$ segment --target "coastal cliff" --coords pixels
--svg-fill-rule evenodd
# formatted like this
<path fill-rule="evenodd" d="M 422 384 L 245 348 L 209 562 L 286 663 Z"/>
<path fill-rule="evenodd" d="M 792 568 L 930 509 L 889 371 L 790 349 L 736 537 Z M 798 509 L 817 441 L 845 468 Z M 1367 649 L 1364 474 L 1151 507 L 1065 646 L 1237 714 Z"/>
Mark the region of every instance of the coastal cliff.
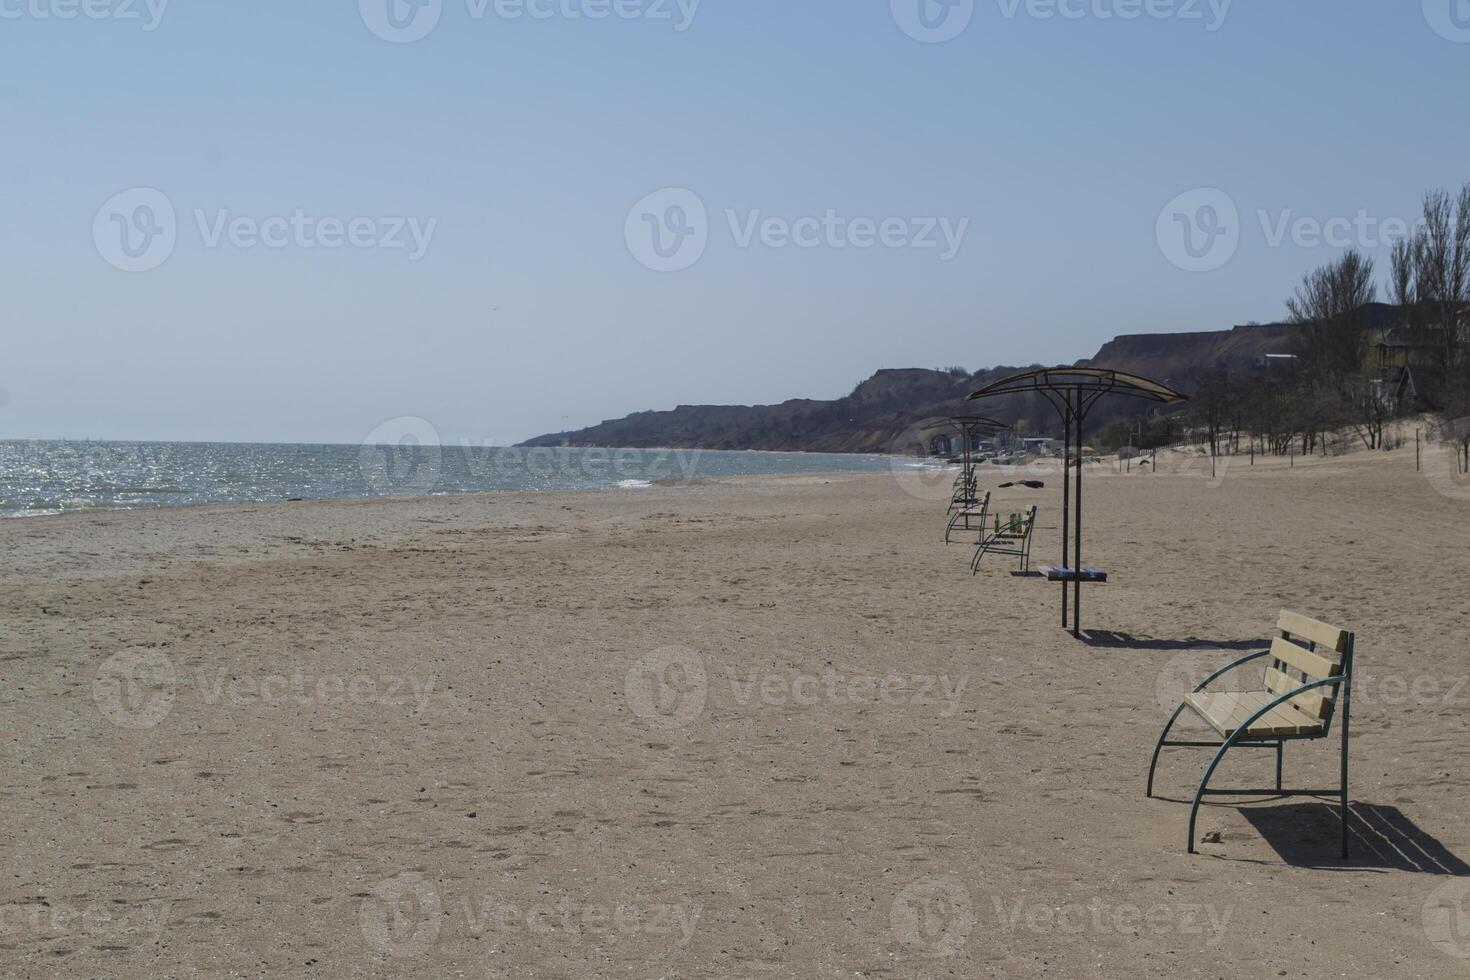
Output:
<path fill-rule="evenodd" d="M 907 451 L 905 431 L 918 419 L 976 412 L 976 406 L 964 400 L 972 391 L 1026 368 L 1002 366 L 971 373 L 957 370 L 883 369 L 856 386 L 848 396 L 833 400 L 794 399 L 775 405 L 751 406 L 686 405 L 663 411 L 645 411 L 576 431 L 547 434 L 528 441 L 527 446 L 646 447 L 863 453 Z M 1092 357 L 1075 365 L 1104 367 L 1156 378 L 1188 393 L 1203 370 L 1222 365 L 1234 372 L 1252 371 L 1265 355 L 1288 352 L 1297 328 L 1287 324 L 1249 325 L 1222 331 L 1125 335 L 1108 342 Z M 1033 398 L 990 404 L 981 412 L 1013 422 L 1027 420 L 1035 432 L 1056 427 L 1051 408 Z M 1099 412 L 1096 420 L 1136 406 L 1112 404 Z"/>

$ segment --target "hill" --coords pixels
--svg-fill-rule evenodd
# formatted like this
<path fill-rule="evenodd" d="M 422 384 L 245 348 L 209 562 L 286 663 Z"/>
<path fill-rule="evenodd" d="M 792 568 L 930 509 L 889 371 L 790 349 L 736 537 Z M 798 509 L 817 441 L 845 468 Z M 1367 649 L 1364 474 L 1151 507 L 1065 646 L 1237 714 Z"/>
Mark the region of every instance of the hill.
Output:
<path fill-rule="evenodd" d="M 793 399 L 773 406 L 680 406 L 672 410 L 641 412 L 581 430 L 547 434 L 525 442 L 526 446 L 572 446 L 685 448 L 866 453 L 911 450 L 911 428 L 918 419 L 974 412 L 977 406 L 964 400 L 972 391 L 1026 368 L 996 367 L 974 373 L 920 369 L 883 369 L 858 385 L 848 396 L 834 400 Z M 1091 358 L 1076 362 L 1076 366 L 1096 366 L 1131 372 L 1168 382 L 1188 394 L 1203 369 L 1223 364 L 1235 371 L 1252 370 L 1266 354 L 1289 352 L 1296 328 L 1288 324 L 1243 325 L 1225 331 L 1125 335 L 1108 342 Z M 1027 420 L 1032 431 L 1047 432 L 1058 427 L 1051 408 L 1033 397 L 989 404 L 982 412 L 1013 422 Z M 1137 407 L 1120 400 L 1101 406 L 1093 421 L 1098 425 Z"/>
<path fill-rule="evenodd" d="M 1124 335 L 1107 342 L 1086 365 L 1125 371 L 1169 383 L 1187 392 L 1202 368 L 1224 365 L 1234 372 L 1252 370 L 1266 354 L 1288 353 L 1297 328 L 1289 324 L 1242 325 L 1227 331 Z"/>

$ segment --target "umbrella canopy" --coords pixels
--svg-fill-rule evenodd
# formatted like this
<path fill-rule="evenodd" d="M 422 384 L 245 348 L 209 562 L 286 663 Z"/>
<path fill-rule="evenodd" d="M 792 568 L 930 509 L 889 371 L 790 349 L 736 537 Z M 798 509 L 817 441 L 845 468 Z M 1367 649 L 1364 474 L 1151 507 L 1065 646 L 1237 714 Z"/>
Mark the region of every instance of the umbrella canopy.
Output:
<path fill-rule="evenodd" d="M 1166 404 L 1188 401 L 1187 396 L 1164 384 L 1143 377 L 1109 369 L 1060 367 L 1026 372 L 994 383 L 971 394 L 968 400 L 977 400 L 1010 394 L 1037 393 L 1055 393 L 1064 389 L 1070 392 L 1082 392 L 1094 398 L 1112 394 L 1139 398 Z"/>

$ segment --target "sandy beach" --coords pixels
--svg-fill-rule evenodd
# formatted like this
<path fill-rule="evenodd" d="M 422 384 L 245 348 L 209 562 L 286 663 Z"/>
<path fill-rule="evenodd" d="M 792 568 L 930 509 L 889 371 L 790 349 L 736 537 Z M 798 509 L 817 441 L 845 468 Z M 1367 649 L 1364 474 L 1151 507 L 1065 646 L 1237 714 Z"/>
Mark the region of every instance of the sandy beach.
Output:
<path fill-rule="evenodd" d="M 1446 977 L 1470 970 L 1470 934 L 1451 910 L 1469 907 L 1470 664 L 1463 576 L 1470 486 L 1416 473 L 1412 449 L 1326 460 L 1235 460 L 1212 481 L 1207 463 L 1089 479 L 1086 557 L 1113 577 L 1087 594 L 1084 642 L 1059 628 L 1058 590 L 997 560 L 968 575 L 969 547 L 942 544 L 944 503 L 916 474 L 732 479 L 613 493 L 533 494 L 94 513 L 2 522 L 0 658 L 4 663 L 0 976 L 887 977 L 934 976 Z M 1208 806 L 1199 829 L 1220 839 L 1186 855 L 1187 799 L 1209 758 L 1204 750 L 1172 749 L 1161 764 L 1160 801 L 1143 796 L 1152 744 L 1185 684 L 1261 644 L 1284 606 L 1357 630 L 1359 678 L 1351 713 L 1355 856 L 1339 861 L 1333 812 L 1303 799 Z M 1039 562 L 1058 558 L 1056 475 L 1045 490 L 997 490 L 1002 513 L 1040 504 Z M 1336 741 L 1288 748 L 1288 779 L 1332 783 Z M 1221 770 L 1227 784 L 1268 779 L 1261 752 Z"/>

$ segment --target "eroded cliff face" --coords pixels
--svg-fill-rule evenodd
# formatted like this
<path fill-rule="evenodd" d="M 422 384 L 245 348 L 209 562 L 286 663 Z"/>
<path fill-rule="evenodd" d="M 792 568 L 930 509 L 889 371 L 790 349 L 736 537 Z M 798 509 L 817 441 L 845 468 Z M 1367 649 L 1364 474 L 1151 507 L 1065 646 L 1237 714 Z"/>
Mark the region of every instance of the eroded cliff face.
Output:
<path fill-rule="evenodd" d="M 965 400 L 972 391 L 1026 368 L 998 367 L 970 374 L 919 369 L 882 369 L 855 388 L 847 397 L 830 401 L 799 399 L 768 406 L 680 406 L 672 410 L 642 412 L 577 431 L 550 434 L 528 441 L 528 446 L 572 446 L 649 447 L 868 453 L 912 451 L 907 431 L 919 418 L 976 413 L 978 406 Z M 1189 393 L 1201 371 L 1222 364 L 1234 371 L 1250 371 L 1264 354 L 1289 352 L 1295 327 L 1283 324 L 1241 326 L 1225 331 L 1120 336 L 1104 345 L 1094 357 L 1076 364 L 1110 368 L 1156 378 Z M 1046 432 L 1056 426 L 1050 407 L 1033 398 L 990 403 L 979 413 L 1013 421 L 1026 420 L 1033 431 Z M 1101 408 L 1097 421 L 1130 407 Z"/>
<path fill-rule="evenodd" d="M 1227 366 L 1232 372 L 1251 370 L 1264 355 L 1289 352 L 1296 328 L 1287 324 L 1237 326 L 1231 330 L 1172 334 L 1142 334 L 1121 336 L 1105 344 L 1095 356 L 1086 363 L 1091 366 L 1117 369 L 1172 383 L 1187 391 L 1200 371 L 1215 366 Z"/>

